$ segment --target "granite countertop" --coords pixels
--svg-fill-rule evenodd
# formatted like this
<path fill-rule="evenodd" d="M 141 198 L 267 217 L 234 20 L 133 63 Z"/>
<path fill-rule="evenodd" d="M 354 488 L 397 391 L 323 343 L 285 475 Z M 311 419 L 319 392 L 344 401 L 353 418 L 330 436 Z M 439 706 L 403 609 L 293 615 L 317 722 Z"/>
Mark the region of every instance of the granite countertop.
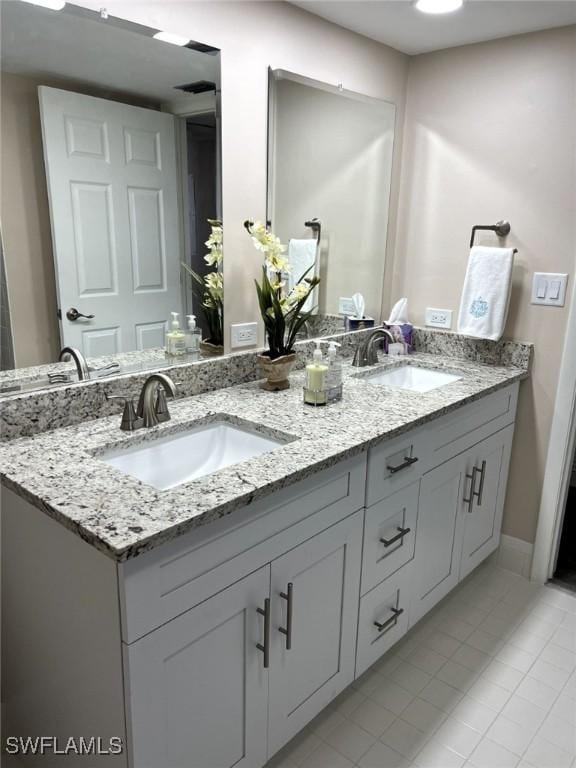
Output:
<path fill-rule="evenodd" d="M 417 354 L 409 358 L 387 359 L 374 368 L 356 369 L 344 362 L 344 400 L 319 409 L 302 404 L 303 372 L 292 374 L 292 389 L 272 394 L 261 390 L 255 381 L 169 403 L 172 420 L 156 427 L 129 433 L 120 431 L 120 414 L 0 444 L 1 476 L 5 485 L 115 560 L 122 561 L 152 549 L 196 527 L 208 523 L 332 465 L 512 383 L 528 377 L 527 368 L 487 365 L 437 355 Z M 128 447 L 195 426 L 198 420 L 215 420 L 220 416 L 237 423 L 250 423 L 259 431 L 285 441 L 273 451 L 163 492 L 144 484 L 104 463 L 99 456 L 110 448 Z M 424 394 L 372 384 L 364 378 L 367 371 L 400 366 L 407 362 L 460 374 L 462 379 Z"/>

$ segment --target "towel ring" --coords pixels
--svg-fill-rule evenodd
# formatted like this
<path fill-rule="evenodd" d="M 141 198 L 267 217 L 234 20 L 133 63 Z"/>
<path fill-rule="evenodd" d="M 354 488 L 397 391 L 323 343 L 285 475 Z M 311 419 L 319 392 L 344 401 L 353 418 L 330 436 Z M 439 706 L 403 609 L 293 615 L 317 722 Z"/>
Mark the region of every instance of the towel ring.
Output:
<path fill-rule="evenodd" d="M 304 226 L 311 228 L 315 236 L 317 241 L 318 247 L 320 247 L 321 237 L 321 222 L 317 217 L 312 219 L 304 222 Z"/>
<path fill-rule="evenodd" d="M 474 225 L 472 229 L 470 243 L 470 247 L 474 246 L 475 235 L 477 231 L 494 231 L 499 238 L 504 238 L 511 232 L 511 226 L 509 222 L 505 220 L 502 220 L 493 225 Z"/>

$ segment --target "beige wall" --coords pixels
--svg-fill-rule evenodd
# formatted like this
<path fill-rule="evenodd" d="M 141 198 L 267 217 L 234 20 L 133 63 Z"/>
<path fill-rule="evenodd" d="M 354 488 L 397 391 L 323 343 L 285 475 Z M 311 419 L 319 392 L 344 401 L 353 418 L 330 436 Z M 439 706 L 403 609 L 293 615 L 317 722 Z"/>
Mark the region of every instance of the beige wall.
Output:
<path fill-rule="evenodd" d="M 2 72 L 1 83 L 1 186 L 0 212 L 13 331 L 16 367 L 20 367 L 55 361 L 59 351 L 59 333 L 56 312 L 57 305 L 52 254 L 50 224 L 36 83 L 28 79 Z"/>
<path fill-rule="evenodd" d="M 534 537 L 568 307 L 561 309 L 530 305 L 531 278 L 534 271 L 568 272 L 574 279 L 576 240 L 576 26 L 423 55 L 410 60 L 400 202 L 393 284 L 394 295 L 408 295 L 413 322 L 423 323 L 425 306 L 458 309 L 466 264 L 471 225 L 509 219 L 513 228 L 507 243 L 518 248 L 510 313 L 505 336 L 536 343 L 532 380 L 522 386 L 503 532 L 530 542 Z M 477 239 L 482 243 L 496 242 L 488 235 Z"/>
<path fill-rule="evenodd" d="M 284 2 L 194 2 L 182 0 L 161 3 L 124 0 L 112 0 L 106 4 L 109 13 L 154 27 L 176 32 L 221 48 L 222 99 L 223 216 L 225 232 L 225 317 L 226 339 L 231 323 L 259 320 L 252 278 L 260 276 L 261 256 L 253 247 L 241 224 L 247 217 L 264 221 L 266 210 L 267 84 L 268 67 L 280 68 L 332 84 L 342 83 L 345 88 L 395 102 L 398 106 L 399 123 L 395 135 L 401 138 L 408 57 L 393 50 L 320 19 Z M 399 164 L 399 153 L 395 159 L 391 198 L 396 200 Z M 98 9 L 103 4 L 98 0 L 86 0 L 82 5 Z M 391 222 L 394 226 L 396 209 L 392 206 Z"/>

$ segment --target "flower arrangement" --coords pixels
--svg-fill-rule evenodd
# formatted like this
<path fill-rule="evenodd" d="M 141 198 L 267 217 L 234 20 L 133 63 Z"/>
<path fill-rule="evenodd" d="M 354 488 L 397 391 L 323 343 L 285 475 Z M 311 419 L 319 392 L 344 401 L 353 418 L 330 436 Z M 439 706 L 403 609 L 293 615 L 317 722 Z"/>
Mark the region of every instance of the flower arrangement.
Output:
<path fill-rule="evenodd" d="M 284 290 L 285 286 L 283 275 L 291 269 L 287 258 L 283 255 L 286 248 L 275 235 L 266 228 L 263 223 L 246 220 L 244 226 L 251 237 L 255 248 L 264 254 L 261 282 L 255 281 L 260 311 L 265 327 L 269 348 L 264 354 L 272 360 L 292 354 L 295 340 L 299 332 L 311 315 L 312 311 L 302 312 L 303 307 L 311 292 L 320 281 L 317 276 L 307 277 L 312 267 L 301 276 L 297 283 L 287 294 Z"/>
<path fill-rule="evenodd" d="M 204 256 L 205 263 L 214 269 L 203 277 L 198 274 L 186 263 L 182 262 L 182 266 L 193 280 L 193 292 L 195 285 L 199 290 L 195 291 L 200 296 L 202 311 L 207 323 L 209 336 L 207 342 L 216 347 L 223 347 L 223 308 L 224 292 L 222 266 L 223 260 L 223 226 L 220 220 L 208 219 L 211 229 L 211 233 L 205 244 L 210 252 Z"/>

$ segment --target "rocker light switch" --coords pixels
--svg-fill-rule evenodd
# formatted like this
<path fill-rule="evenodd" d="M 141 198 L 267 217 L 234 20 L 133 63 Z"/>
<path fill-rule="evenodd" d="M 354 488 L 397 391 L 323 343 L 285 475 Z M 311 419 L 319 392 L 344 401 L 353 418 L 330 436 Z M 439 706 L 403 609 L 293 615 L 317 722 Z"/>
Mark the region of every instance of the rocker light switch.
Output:
<path fill-rule="evenodd" d="M 564 273 L 534 273 L 533 279 L 531 303 L 536 304 L 561 307 L 565 305 L 565 297 L 567 285 L 568 275 Z"/>

